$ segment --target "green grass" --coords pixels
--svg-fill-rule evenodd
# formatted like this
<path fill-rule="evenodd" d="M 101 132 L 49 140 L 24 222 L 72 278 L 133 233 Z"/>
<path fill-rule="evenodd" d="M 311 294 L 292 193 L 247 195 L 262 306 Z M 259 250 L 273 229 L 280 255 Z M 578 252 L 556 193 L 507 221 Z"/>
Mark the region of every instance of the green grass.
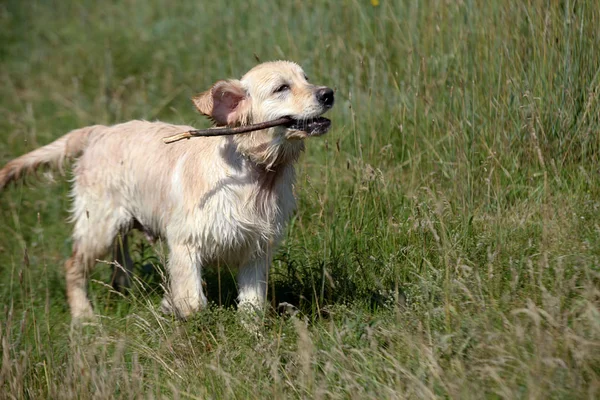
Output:
<path fill-rule="evenodd" d="M 0 343 L 1 349 L 0 392 L 4 398 L 455 398 L 599 398 L 600 389 L 600 9 L 595 1 L 381 1 L 377 8 L 369 1 L 314 1 L 180 2 L 131 0 L 116 2 L 68 1 L 8 1 L 0 4 L 0 159 L 2 163 L 57 138 L 73 128 L 95 123 L 110 124 L 136 118 L 209 126 L 192 108 L 188 98 L 220 78 L 240 76 L 259 60 L 290 59 L 302 64 L 312 81 L 336 87 L 336 105 L 329 115 L 335 126 L 326 137 L 309 141 L 299 167 L 299 207 L 270 274 L 272 303 L 286 301 L 301 308 L 296 317 L 268 314 L 260 338 L 242 329 L 232 305 L 236 290 L 228 271 L 207 276 L 207 288 L 214 305 L 187 322 L 174 321 L 157 313 L 161 290 L 157 274 L 147 270 L 147 264 L 163 265 L 165 249 L 150 250 L 139 237 L 134 242 L 139 280 L 128 297 L 117 296 L 108 289 L 109 267 L 97 265 L 90 290 L 101 323 L 72 330 L 65 297 L 62 266 L 70 251 L 67 182 L 19 184 L 0 194 Z"/>

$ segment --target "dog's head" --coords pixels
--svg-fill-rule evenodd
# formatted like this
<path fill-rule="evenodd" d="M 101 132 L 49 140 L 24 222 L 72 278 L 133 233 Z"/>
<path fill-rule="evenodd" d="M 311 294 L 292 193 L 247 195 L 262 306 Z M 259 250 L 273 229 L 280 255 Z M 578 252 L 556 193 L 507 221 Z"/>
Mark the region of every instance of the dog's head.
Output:
<path fill-rule="evenodd" d="M 326 86 L 317 86 L 310 83 L 301 67 L 290 61 L 277 61 L 260 64 L 249 71 L 239 80 L 222 80 L 217 82 L 208 90 L 193 98 L 193 102 L 199 111 L 210 118 L 218 125 L 238 126 L 274 120 L 283 117 L 290 117 L 294 120 L 291 124 L 249 134 L 239 135 L 235 139 L 243 151 L 258 159 L 267 157 L 266 163 L 273 165 L 276 161 L 273 157 L 280 159 L 288 153 L 296 153 L 304 148 L 301 139 L 326 133 L 330 126 L 330 120 L 320 117 L 334 105 L 334 91 Z"/>

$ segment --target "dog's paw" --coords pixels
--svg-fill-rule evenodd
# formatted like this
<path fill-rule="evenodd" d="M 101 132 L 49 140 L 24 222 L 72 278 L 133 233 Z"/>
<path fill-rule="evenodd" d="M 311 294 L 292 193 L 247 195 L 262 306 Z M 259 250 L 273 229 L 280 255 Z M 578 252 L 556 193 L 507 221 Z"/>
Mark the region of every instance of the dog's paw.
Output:
<path fill-rule="evenodd" d="M 85 300 L 77 303 L 71 304 L 71 315 L 73 321 L 78 321 L 82 322 L 95 320 L 96 318 L 89 300 L 85 299 Z"/>
<path fill-rule="evenodd" d="M 238 305 L 238 315 L 239 321 L 243 328 L 247 331 L 262 338 L 262 331 L 264 324 L 264 320 L 265 312 L 264 307 L 254 304 L 250 302 L 243 302 Z"/>
<path fill-rule="evenodd" d="M 100 318 L 95 314 L 91 308 L 87 309 L 80 310 L 72 315 L 71 324 L 71 328 L 74 329 L 86 326 L 97 326 L 100 322 Z"/>
<path fill-rule="evenodd" d="M 175 317 L 182 320 L 187 320 L 187 319 L 207 306 L 207 302 L 205 298 L 200 299 L 200 301 L 190 301 L 190 299 L 180 300 L 174 300 L 166 295 L 161 302 L 160 309 L 163 314 Z"/>
<path fill-rule="evenodd" d="M 160 308 L 161 313 L 165 315 L 170 316 L 175 314 L 174 309 L 171 302 L 169 298 L 165 296 L 161 301 Z"/>

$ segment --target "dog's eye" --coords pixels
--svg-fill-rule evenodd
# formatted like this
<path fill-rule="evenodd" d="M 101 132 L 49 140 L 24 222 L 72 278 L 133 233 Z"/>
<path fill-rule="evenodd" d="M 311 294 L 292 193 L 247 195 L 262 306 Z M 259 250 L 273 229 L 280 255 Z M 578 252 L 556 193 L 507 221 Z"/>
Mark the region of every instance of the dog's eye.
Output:
<path fill-rule="evenodd" d="M 275 89 L 274 93 L 280 93 L 286 91 L 290 89 L 290 86 L 286 84 L 282 84 L 284 85 L 281 85 Z"/>
<path fill-rule="evenodd" d="M 307 82 L 309 81 L 309 78 L 305 75 L 304 77 Z"/>

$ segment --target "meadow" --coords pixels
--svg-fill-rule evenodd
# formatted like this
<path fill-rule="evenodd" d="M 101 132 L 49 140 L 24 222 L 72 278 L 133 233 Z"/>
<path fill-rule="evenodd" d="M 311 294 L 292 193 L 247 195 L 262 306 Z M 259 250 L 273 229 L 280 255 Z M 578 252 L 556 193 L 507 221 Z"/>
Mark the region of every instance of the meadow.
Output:
<path fill-rule="evenodd" d="M 100 321 L 83 327 L 71 326 L 65 295 L 63 264 L 70 253 L 68 176 L 40 174 L 40 179 L 14 185 L 0 193 L 0 398 L 156 398 L 181 399 L 230 398 L 591 399 L 600 398 L 600 5 L 594 0 L 455 1 L 363 0 L 307 0 L 226 2 L 149 0 L 95 1 L 8 0 L 0 3 L 0 158 L 2 164 L 80 126 L 145 119 L 207 127 L 211 124 L 194 111 L 189 98 L 221 78 L 239 77 L 260 60 L 291 59 L 302 65 L 311 80 L 336 89 L 336 105 L 328 115 L 334 126 L 326 136 L 310 140 L 298 167 L 298 208 L 270 272 L 269 295 L 271 306 L 258 335 L 243 328 L 236 314 L 233 271 L 214 271 L 205 278 L 211 306 L 185 323 L 160 314 L 161 274 L 167 252 L 161 242 L 152 248 L 139 235 L 132 239 L 137 281 L 126 296 L 111 291 L 109 264 L 96 265 L 89 290 Z"/>

